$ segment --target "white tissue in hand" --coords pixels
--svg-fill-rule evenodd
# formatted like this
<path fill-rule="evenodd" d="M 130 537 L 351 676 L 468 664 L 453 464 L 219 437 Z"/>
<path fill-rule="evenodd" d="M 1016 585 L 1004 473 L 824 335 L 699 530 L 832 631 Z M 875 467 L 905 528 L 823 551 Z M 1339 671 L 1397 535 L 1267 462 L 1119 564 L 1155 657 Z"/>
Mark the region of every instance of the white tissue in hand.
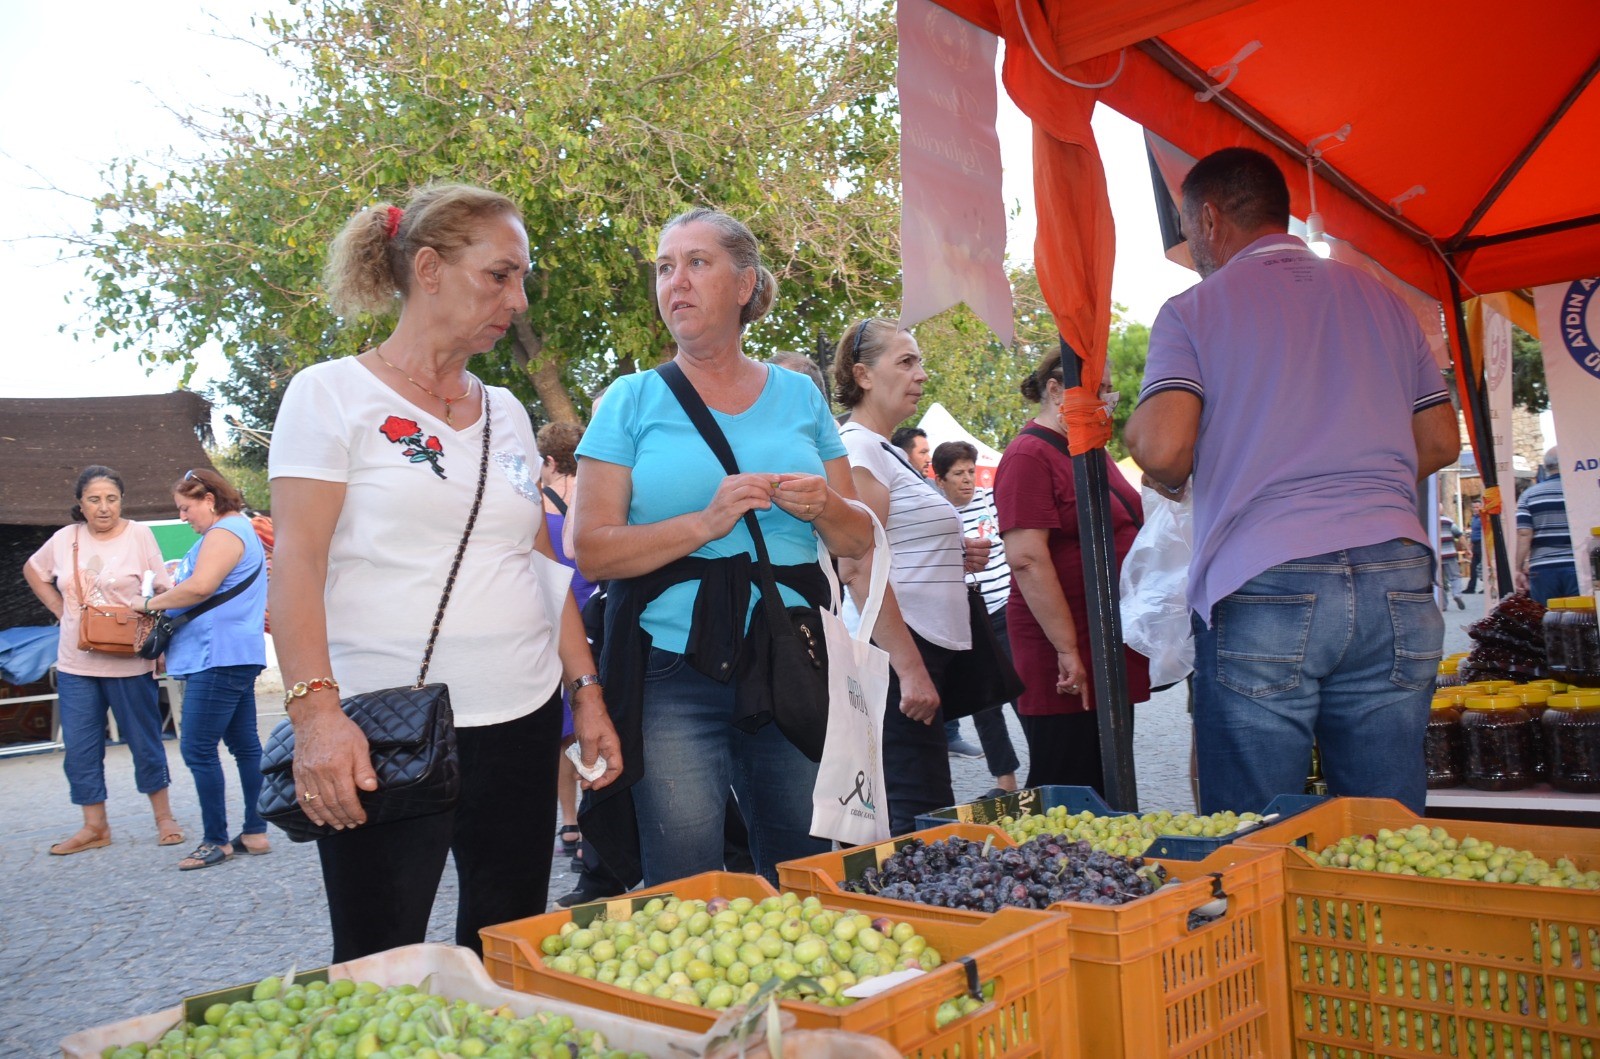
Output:
<path fill-rule="evenodd" d="M 576 740 L 566 749 L 566 755 L 571 761 L 582 778 L 591 782 L 603 776 L 608 766 L 606 760 L 603 755 L 597 755 L 593 766 L 587 766 L 583 763 L 580 744 Z"/>

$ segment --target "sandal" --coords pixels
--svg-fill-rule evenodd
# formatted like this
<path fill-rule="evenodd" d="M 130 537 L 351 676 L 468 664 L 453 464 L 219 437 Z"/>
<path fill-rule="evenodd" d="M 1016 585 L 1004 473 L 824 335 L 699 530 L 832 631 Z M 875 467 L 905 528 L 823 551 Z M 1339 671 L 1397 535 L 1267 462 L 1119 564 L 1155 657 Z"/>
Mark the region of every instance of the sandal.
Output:
<path fill-rule="evenodd" d="M 562 825 L 558 830 L 558 835 L 564 852 L 571 854 L 575 852 L 581 839 L 581 831 L 578 824 Z"/>
<path fill-rule="evenodd" d="M 180 871 L 187 871 L 214 866 L 222 863 L 232 858 L 233 853 L 218 846 L 203 842 L 192 851 L 187 857 L 180 861 L 178 867 Z"/>
<path fill-rule="evenodd" d="M 180 844 L 184 839 L 183 831 L 174 817 L 167 816 L 157 818 L 158 846 L 168 846 Z"/>
<path fill-rule="evenodd" d="M 251 856 L 263 856 L 272 852 L 270 844 L 264 846 L 260 848 L 253 848 L 245 843 L 246 834 L 242 833 L 232 839 L 230 844 L 236 854 Z M 248 837 L 259 837 L 265 842 L 267 837 L 263 834 Z"/>
<path fill-rule="evenodd" d="M 66 856 L 92 849 L 106 847 L 112 843 L 109 830 L 103 832 L 94 830 L 86 826 L 66 840 L 53 844 L 48 851 L 51 855 Z"/>

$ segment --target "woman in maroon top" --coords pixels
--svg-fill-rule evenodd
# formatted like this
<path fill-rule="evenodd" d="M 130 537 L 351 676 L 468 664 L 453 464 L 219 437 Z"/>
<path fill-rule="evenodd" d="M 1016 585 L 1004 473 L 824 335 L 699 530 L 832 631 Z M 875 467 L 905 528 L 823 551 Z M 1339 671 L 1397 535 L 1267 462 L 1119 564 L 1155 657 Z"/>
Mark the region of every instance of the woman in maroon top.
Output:
<path fill-rule="evenodd" d="M 1087 659 L 1087 615 L 1074 474 L 1059 413 L 1064 390 L 1059 353 L 1053 353 L 1020 386 L 1024 396 L 1039 403 L 1039 413 L 1007 447 L 995 476 L 994 499 L 1013 577 L 1007 615 L 1014 664 L 1026 687 L 1016 704 L 1028 743 L 1030 767 L 1027 786 L 1062 784 L 1090 786 L 1104 793 L 1092 671 Z M 1142 523 L 1141 497 L 1099 449 L 1091 457 L 1105 460 L 1113 498 L 1110 506 L 1118 571 Z M 1147 659 L 1125 648 L 1129 700 L 1145 701 L 1150 694 Z"/>

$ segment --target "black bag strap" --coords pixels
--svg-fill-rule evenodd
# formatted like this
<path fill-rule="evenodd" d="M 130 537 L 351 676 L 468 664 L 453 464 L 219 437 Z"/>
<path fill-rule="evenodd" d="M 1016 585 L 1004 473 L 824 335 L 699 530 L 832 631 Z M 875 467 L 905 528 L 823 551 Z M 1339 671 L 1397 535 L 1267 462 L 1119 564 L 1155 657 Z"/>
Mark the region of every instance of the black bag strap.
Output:
<path fill-rule="evenodd" d="M 169 629 L 174 632 L 199 616 L 235 598 L 251 585 L 261 573 L 265 565 L 265 559 L 244 579 L 229 589 L 212 596 L 181 614 L 166 618 Z"/>
<path fill-rule="evenodd" d="M 696 389 L 676 363 L 669 361 L 656 369 L 683 408 L 690 420 L 729 475 L 741 473 L 729 442 Z M 783 609 L 765 540 L 754 511 L 748 511 L 743 517 L 756 549 L 758 579 L 763 606 L 774 635 L 793 635 L 790 621 L 783 620 Z"/>
<path fill-rule="evenodd" d="M 1071 460 L 1072 456 L 1066 439 L 1056 432 L 1030 423 L 1022 432 L 1045 441 Z M 1142 514 L 1123 496 L 1115 489 L 1107 490 L 1119 500 L 1127 511 L 1136 529 L 1143 526 Z"/>
<path fill-rule="evenodd" d="M 447 577 L 425 649 L 418 678 L 413 688 L 419 689 L 424 686 L 445 611 L 470 537 L 478 517 L 486 487 L 490 453 L 492 414 L 488 391 L 484 387 L 483 412 L 483 436 L 479 475 L 474 498 L 462 537 L 458 545 Z"/>
<path fill-rule="evenodd" d="M 546 486 L 541 489 L 542 494 L 557 510 L 560 515 L 565 516 L 568 510 L 568 504 L 561 496 L 548 486 Z"/>

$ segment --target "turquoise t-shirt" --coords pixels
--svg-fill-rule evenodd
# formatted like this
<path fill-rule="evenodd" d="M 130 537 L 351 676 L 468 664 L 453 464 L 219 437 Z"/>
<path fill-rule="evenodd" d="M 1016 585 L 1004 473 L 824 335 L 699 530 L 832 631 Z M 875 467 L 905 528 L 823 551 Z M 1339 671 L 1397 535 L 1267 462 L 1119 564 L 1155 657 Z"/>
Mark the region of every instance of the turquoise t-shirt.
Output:
<path fill-rule="evenodd" d="M 706 508 L 726 474 L 657 371 L 645 371 L 622 377 L 610 387 L 577 448 L 575 455 L 631 468 L 632 492 L 628 515 L 629 525 L 647 525 Z M 742 473 L 824 473 L 824 462 L 847 454 L 834 421 L 813 380 L 799 373 L 768 365 L 768 380 L 756 402 L 739 416 L 711 411 L 728 440 Z M 656 648 L 677 653 L 685 651 L 698 580 L 672 586 L 646 607 L 641 622 Z M 811 526 L 774 506 L 756 513 L 774 565 L 796 565 L 816 560 L 816 540 Z M 741 519 L 729 534 L 692 552 L 695 557 L 714 558 L 756 553 L 748 529 Z M 787 605 L 804 605 L 802 598 L 780 586 Z M 752 587 L 752 612 L 760 591 Z"/>

